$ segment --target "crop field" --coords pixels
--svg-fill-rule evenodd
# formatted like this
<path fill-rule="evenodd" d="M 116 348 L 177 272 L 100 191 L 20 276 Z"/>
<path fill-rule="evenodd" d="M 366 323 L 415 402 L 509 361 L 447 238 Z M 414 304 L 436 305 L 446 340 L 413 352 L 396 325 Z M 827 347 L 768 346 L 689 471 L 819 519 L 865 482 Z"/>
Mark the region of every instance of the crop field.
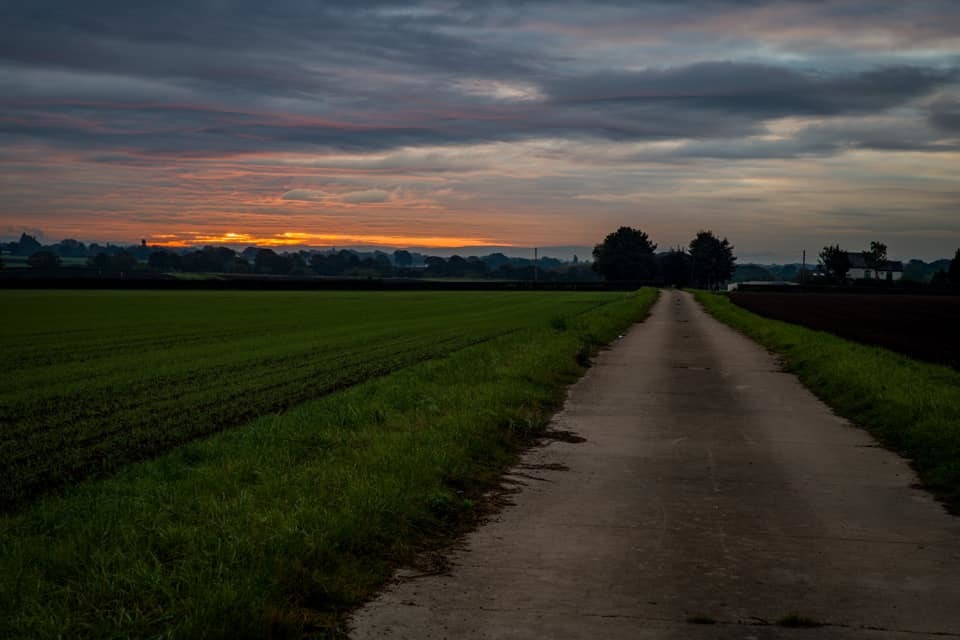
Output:
<path fill-rule="evenodd" d="M 397 565 L 467 529 L 478 515 L 476 500 L 497 483 L 501 473 L 545 426 L 592 352 L 644 317 L 658 294 L 648 289 L 636 293 L 348 292 L 329 293 L 7 292 L 3 296 L 4 483 L 18 487 L 0 518 L 0 638 L 198 638 L 342 637 L 343 614 L 378 590 Z M 22 481 L 6 460 L 33 474 Z"/>
<path fill-rule="evenodd" d="M 801 325 L 816 330 L 829 332 L 853 341 L 882 347 L 930 362 L 960 368 L 960 342 L 957 338 L 957 329 L 960 325 L 960 296 L 881 295 L 849 294 L 734 292 L 729 297 L 737 305 L 764 317 Z"/>
<path fill-rule="evenodd" d="M 0 385 L 0 509 L 10 509 L 41 492 L 108 472 L 190 440 L 423 361 L 443 356 L 525 327 L 547 326 L 552 318 L 568 318 L 618 297 L 610 294 L 549 293 L 520 295 L 503 293 L 212 292 L 51 292 L 3 292 Z"/>

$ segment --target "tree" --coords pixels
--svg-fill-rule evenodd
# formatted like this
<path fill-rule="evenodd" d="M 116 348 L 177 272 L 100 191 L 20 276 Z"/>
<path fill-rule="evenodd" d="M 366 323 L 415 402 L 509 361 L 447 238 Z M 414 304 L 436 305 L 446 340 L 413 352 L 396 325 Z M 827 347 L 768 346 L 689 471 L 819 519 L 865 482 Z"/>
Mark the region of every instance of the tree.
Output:
<path fill-rule="evenodd" d="M 736 258 L 733 254 L 733 247 L 726 238 L 718 239 L 710 230 L 698 232 L 696 236 L 690 243 L 689 248 L 692 264 L 693 281 L 695 285 L 709 289 L 716 289 L 723 283 L 730 279 L 736 268 L 735 262 Z"/>
<path fill-rule="evenodd" d="M 430 276 L 444 276 L 448 275 L 447 270 L 447 261 L 442 258 L 437 256 L 429 256 L 425 258 L 424 262 L 426 266 L 425 273 Z"/>
<path fill-rule="evenodd" d="M 36 238 L 25 233 L 22 233 L 18 243 L 18 247 L 15 253 L 19 255 L 25 255 L 30 256 L 42 250 L 42 246 Z"/>
<path fill-rule="evenodd" d="M 181 269 L 181 258 L 178 254 L 161 250 L 158 250 L 151 253 L 148 259 L 148 265 L 153 269 L 162 271 L 177 270 Z"/>
<path fill-rule="evenodd" d="M 824 247 L 819 254 L 819 260 L 825 271 L 830 275 L 842 280 L 845 278 L 851 267 L 849 255 L 846 251 L 840 249 L 839 245 Z"/>
<path fill-rule="evenodd" d="M 940 269 L 933 275 L 930 281 L 931 286 L 936 287 L 947 287 L 950 283 L 950 278 L 947 271 Z"/>
<path fill-rule="evenodd" d="M 654 254 L 657 245 L 651 242 L 649 236 L 638 229 L 623 226 L 613 233 L 607 235 L 603 242 L 593 248 L 593 269 L 607 280 L 613 281 L 650 280 L 656 276 L 656 259 Z"/>
<path fill-rule="evenodd" d="M 104 252 L 99 252 L 94 257 L 88 258 L 88 264 L 93 267 L 101 271 L 110 269 L 111 263 L 110 256 Z"/>
<path fill-rule="evenodd" d="M 86 245 L 84 243 L 77 240 L 68 238 L 60 241 L 60 242 L 52 248 L 56 253 L 62 257 L 86 257 L 88 252 Z"/>
<path fill-rule="evenodd" d="M 881 269 L 886 265 L 887 259 L 887 246 L 883 243 L 876 241 L 871 241 L 869 250 L 863 253 L 867 266 L 874 270 Z"/>
<path fill-rule="evenodd" d="M 397 267 L 402 268 L 408 268 L 412 266 L 413 262 L 412 254 L 408 251 L 404 250 L 396 250 L 393 254 L 393 260 Z"/>
<path fill-rule="evenodd" d="M 110 266 L 114 271 L 125 272 L 133 270 L 137 264 L 137 259 L 130 253 L 126 251 L 120 251 L 111 257 L 110 262 Z"/>
<path fill-rule="evenodd" d="M 27 263 L 30 267 L 44 269 L 50 269 L 58 267 L 60 264 L 60 257 L 50 251 L 42 250 L 44 251 L 38 251 L 29 256 L 27 260 Z"/>
<path fill-rule="evenodd" d="M 691 275 L 691 260 L 690 256 L 682 247 L 672 248 L 666 253 L 659 256 L 660 272 L 663 278 L 664 284 L 679 287 L 685 287 L 690 283 Z"/>
<path fill-rule="evenodd" d="M 960 287 L 960 248 L 958 248 L 953 259 L 950 263 L 947 273 L 950 283 L 955 287 Z"/>
<path fill-rule="evenodd" d="M 286 274 L 290 272 L 294 266 L 293 260 L 286 256 L 280 255 L 270 249 L 261 249 L 256 253 L 255 264 L 256 270 L 261 273 L 282 274 Z"/>

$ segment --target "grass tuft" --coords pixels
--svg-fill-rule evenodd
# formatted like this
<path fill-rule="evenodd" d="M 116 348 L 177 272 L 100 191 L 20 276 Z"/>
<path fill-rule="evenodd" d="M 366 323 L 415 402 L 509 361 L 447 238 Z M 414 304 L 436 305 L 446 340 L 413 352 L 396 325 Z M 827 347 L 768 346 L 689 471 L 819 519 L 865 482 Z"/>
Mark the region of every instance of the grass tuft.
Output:
<path fill-rule="evenodd" d="M 802 382 L 840 415 L 868 429 L 880 442 L 910 459 L 925 487 L 942 499 L 953 513 L 960 513 L 960 372 L 946 367 L 921 362 L 885 349 L 853 343 L 831 334 L 761 317 L 735 305 L 724 295 L 695 291 L 696 298 L 710 314 L 782 356 L 788 370 L 797 374 Z"/>

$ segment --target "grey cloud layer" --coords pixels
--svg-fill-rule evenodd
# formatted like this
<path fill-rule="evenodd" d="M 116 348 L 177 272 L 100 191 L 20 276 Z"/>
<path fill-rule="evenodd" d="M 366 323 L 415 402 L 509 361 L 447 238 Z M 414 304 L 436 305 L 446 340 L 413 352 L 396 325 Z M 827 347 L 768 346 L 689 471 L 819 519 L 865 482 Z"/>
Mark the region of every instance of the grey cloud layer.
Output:
<path fill-rule="evenodd" d="M 206 155 L 315 150 L 377 151 L 391 148 L 544 138 L 587 138 L 626 141 L 693 139 L 675 158 L 694 157 L 699 148 L 706 157 L 726 156 L 827 153 L 857 145 L 873 148 L 944 148 L 958 131 L 957 101 L 948 96 L 926 99 L 957 88 L 957 53 L 932 59 L 921 41 L 916 55 L 895 59 L 919 32 L 942 40 L 959 21 L 960 9 L 948 2 L 918 2 L 896 9 L 883 1 L 783 2 L 692 0 L 685 2 L 475 2 L 471 3 L 333 2 L 297 0 L 275 3 L 201 0 L 146 3 L 100 0 L 92 2 L 6 2 L 0 17 L 0 144 L 37 142 L 74 149 L 153 155 Z M 780 143 L 740 140 L 764 133 L 769 120 L 788 117 L 833 118 L 882 115 L 900 109 L 906 126 L 895 132 L 838 125 L 830 128 L 831 141 L 817 140 L 813 133 Z M 837 22 L 881 29 L 894 44 L 873 62 L 874 44 L 860 51 L 859 69 L 808 52 L 809 38 L 822 37 L 824 49 L 855 48 L 830 26 Z M 762 62 L 728 42 L 745 38 L 784 54 Z M 682 47 L 691 32 L 701 33 L 700 60 L 690 60 Z M 805 31 L 799 35 L 776 21 L 785 16 L 806 18 Z M 637 31 L 633 41 L 616 30 L 624 23 Z M 742 23 L 770 27 L 751 34 Z"/>

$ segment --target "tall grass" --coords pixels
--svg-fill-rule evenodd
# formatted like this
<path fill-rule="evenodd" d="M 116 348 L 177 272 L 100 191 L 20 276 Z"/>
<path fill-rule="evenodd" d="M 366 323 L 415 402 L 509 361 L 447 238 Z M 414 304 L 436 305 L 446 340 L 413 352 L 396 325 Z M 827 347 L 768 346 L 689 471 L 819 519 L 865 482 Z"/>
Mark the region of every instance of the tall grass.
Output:
<path fill-rule="evenodd" d="M 0 638 L 153 637 L 188 638 L 252 638 L 297 636 L 305 631 L 335 632 L 339 612 L 361 601 L 428 540 L 444 535 L 471 509 L 478 490 L 490 484 L 530 438 L 542 429 L 569 383 L 583 371 L 576 358 L 583 350 L 611 340 L 631 323 L 644 317 L 657 292 L 644 290 L 557 322 L 555 318 L 325 397 L 178 448 L 154 460 L 127 466 L 113 477 L 72 487 L 59 496 L 44 498 L 21 513 L 0 517 Z"/>
<path fill-rule="evenodd" d="M 960 513 L 960 372 L 946 367 L 924 363 L 884 349 L 851 342 L 829 334 L 758 316 L 735 305 L 724 295 L 695 292 L 696 298 L 710 314 L 784 357 L 788 369 L 796 373 L 804 384 L 842 416 L 866 428 L 886 446 L 899 452 L 911 460 L 925 486 L 942 498 L 953 512 Z"/>

